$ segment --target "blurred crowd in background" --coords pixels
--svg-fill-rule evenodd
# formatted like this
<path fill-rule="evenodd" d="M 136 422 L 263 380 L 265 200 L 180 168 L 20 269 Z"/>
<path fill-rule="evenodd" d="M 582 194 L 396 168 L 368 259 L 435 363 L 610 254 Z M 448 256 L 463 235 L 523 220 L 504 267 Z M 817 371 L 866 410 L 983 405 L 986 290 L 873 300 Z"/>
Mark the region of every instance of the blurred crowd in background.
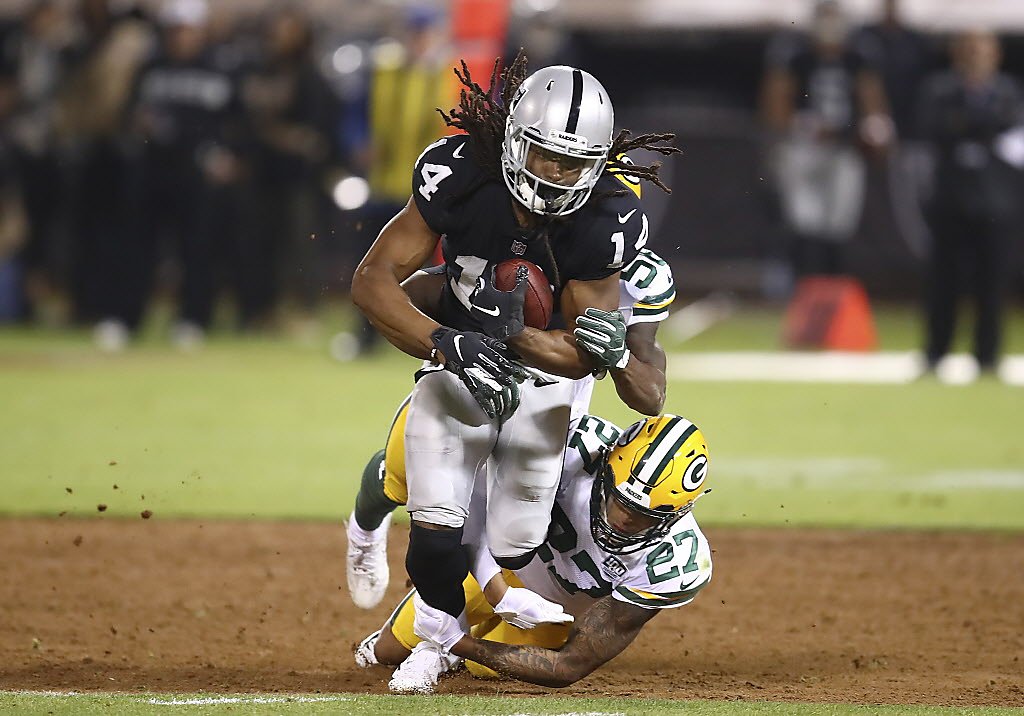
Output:
<path fill-rule="evenodd" d="M 271 328 L 282 300 L 310 314 L 328 291 L 344 289 L 344 257 L 363 252 L 371 238 L 362 227 L 377 201 L 392 206 L 391 181 L 373 176 L 389 164 L 370 126 L 382 112 L 402 130 L 417 129 L 410 142 L 426 145 L 444 128 L 433 107 L 443 103 L 429 80 L 413 98 L 396 85 L 394 98 L 373 98 L 369 78 L 379 84 L 387 67 L 429 68 L 433 76 L 450 73 L 451 59 L 444 42 L 441 12 L 421 5 L 396 14 L 396 41 L 377 45 L 376 67 L 360 76 L 323 67 L 314 20 L 297 4 L 281 3 L 269 13 L 217 15 L 204 0 L 177 0 L 149 5 L 121 5 L 105 0 L 38 0 L 0 33 L 0 200 L 2 204 L 0 319 L 94 324 L 99 344 L 112 349 L 123 346 L 144 320 L 154 293 L 172 288 L 179 311 L 171 338 L 184 347 L 201 341 L 220 297 L 230 296 L 237 325 L 245 330 Z M 350 177 L 371 177 L 383 190 L 367 203 L 365 184 L 343 184 Z M 335 65 L 362 61 L 360 45 L 334 52 Z"/>
<path fill-rule="evenodd" d="M 408 198 L 411 168 L 421 149 L 447 130 L 435 108 L 455 105 L 458 87 L 451 69 L 468 48 L 452 41 L 453 3 L 394 2 L 362 3 L 360 12 L 324 14 L 322 3 L 294 1 L 255 5 L 214 0 L 30 0 L 0 18 L 0 321 L 89 326 L 104 349 L 122 349 L 143 324 L 155 296 L 171 296 L 177 311 L 170 338 L 182 348 L 200 344 L 217 311 L 241 330 L 277 330 L 283 314 L 312 317 L 327 296 L 345 296 L 353 267 L 383 225 Z M 787 299 L 803 275 L 854 275 L 876 296 L 921 301 L 928 330 L 926 357 L 936 363 L 949 349 L 959 295 L 971 292 L 978 311 L 975 354 L 983 369 L 996 362 L 1005 300 L 1020 290 L 1021 202 L 1024 197 L 1024 98 L 1017 82 L 1024 72 L 1015 41 L 976 26 L 929 34 L 908 25 L 896 0 L 880 0 L 860 25 L 838 0 L 806 0 L 800 22 L 784 27 L 587 27 L 567 21 L 571 0 L 489 0 L 507 15 L 499 54 L 525 47 L 532 69 L 559 62 L 583 66 L 605 83 L 615 103 L 618 125 L 637 131 L 674 131 L 685 154 L 664 168 L 674 195 L 647 192 L 654 248 L 673 264 L 683 296 L 724 289 L 761 299 Z M 371 350 L 374 334 L 355 327 L 353 352 Z"/>

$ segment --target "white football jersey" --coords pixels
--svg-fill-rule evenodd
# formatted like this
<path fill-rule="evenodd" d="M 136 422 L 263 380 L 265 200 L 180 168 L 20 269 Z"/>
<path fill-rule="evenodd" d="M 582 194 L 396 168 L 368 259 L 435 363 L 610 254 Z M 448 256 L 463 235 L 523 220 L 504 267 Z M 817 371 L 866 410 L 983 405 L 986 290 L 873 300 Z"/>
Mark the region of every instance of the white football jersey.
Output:
<path fill-rule="evenodd" d="M 671 268 L 663 259 L 645 247 L 630 264 L 623 268 L 620 277 L 620 294 L 618 310 L 623 314 L 627 327 L 637 323 L 661 322 L 669 316 L 669 307 L 675 298 L 676 294 Z M 595 383 L 595 377 L 591 375 L 576 381 L 571 412 L 570 432 L 575 426 L 576 421 L 588 411 Z"/>
<path fill-rule="evenodd" d="M 613 598 L 650 609 L 672 608 L 688 604 L 710 580 L 712 573 L 711 548 L 691 513 L 679 520 L 664 539 L 650 547 L 630 554 L 617 555 L 607 552 L 595 543 L 590 528 L 592 486 L 601 451 L 612 445 L 621 432 L 615 425 L 594 416 L 585 415 L 571 436 L 566 451 L 562 478 L 555 501 L 549 535 L 530 564 L 516 573 L 526 587 L 550 600 L 563 605 L 568 612 L 579 616 L 595 600 L 611 594 Z"/>

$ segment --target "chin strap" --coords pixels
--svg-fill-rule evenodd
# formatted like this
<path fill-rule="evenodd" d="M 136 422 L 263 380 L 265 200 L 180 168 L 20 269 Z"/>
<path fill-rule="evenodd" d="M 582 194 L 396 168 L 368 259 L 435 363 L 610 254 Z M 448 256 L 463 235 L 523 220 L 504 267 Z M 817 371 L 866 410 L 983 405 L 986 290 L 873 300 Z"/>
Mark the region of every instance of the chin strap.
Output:
<path fill-rule="evenodd" d="M 526 181 L 522 181 L 519 185 L 519 190 L 522 197 L 527 202 L 529 210 L 536 213 L 546 213 L 547 201 L 534 191 Z"/>

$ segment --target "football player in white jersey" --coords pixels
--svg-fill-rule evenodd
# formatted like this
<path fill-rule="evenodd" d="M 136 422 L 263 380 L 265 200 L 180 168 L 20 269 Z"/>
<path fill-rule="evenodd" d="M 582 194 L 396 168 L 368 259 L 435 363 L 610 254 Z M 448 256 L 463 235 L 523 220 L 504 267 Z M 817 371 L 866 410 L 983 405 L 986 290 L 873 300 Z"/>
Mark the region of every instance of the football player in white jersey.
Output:
<path fill-rule="evenodd" d="M 592 312 L 579 319 L 593 322 L 585 329 L 587 340 L 579 343 L 588 351 L 592 345 L 602 349 L 619 396 L 626 405 L 643 414 L 656 415 L 664 405 L 666 385 L 665 355 L 655 336 L 661 323 L 668 315 L 676 294 L 671 268 L 665 261 L 647 248 L 621 271 L 618 311 L 611 313 Z M 365 467 L 354 510 L 348 521 L 347 582 L 354 604 L 365 609 L 373 608 L 382 600 L 389 581 L 389 571 L 386 555 L 386 539 L 392 511 L 407 502 L 404 435 L 409 398 L 398 409 L 387 438 L 386 449 L 376 453 Z M 414 305 L 427 315 L 435 315 L 445 274 L 433 269 L 419 272 L 402 284 Z M 570 432 L 588 410 L 595 382 L 593 374 L 574 382 L 570 415 Z M 613 361 L 624 362 L 623 367 L 615 367 Z M 639 185 L 627 184 L 639 192 Z"/>
<path fill-rule="evenodd" d="M 501 675 L 541 685 L 561 687 L 581 679 L 625 649 L 660 610 L 687 605 L 712 577 L 711 548 L 690 511 L 696 499 L 707 492 L 708 449 L 702 432 L 687 419 L 669 414 L 642 420 L 621 433 L 613 424 L 586 414 L 570 437 L 548 537 L 529 564 L 513 572 L 499 569 L 489 554 L 473 515 L 481 512 L 475 500 L 467 532 L 473 564 L 472 576 L 465 581 L 467 609 L 462 620 L 424 604 L 413 591 L 379 630 L 362 641 L 355 652 L 358 665 L 401 664 L 389 684 L 394 691 L 430 693 L 440 675 L 465 659 L 472 674 L 482 676 Z"/>

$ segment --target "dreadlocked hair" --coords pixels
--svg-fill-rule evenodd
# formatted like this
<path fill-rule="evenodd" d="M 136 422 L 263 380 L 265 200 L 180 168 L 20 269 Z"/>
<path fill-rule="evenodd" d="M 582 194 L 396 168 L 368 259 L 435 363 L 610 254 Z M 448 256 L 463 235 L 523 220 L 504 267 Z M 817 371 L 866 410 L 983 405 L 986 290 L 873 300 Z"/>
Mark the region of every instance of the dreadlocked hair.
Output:
<path fill-rule="evenodd" d="M 512 63 L 501 73 L 501 58 L 495 60 L 487 90 L 473 80 L 465 61 L 460 61 L 461 69 L 453 69 L 462 86 L 459 106 L 447 113 L 438 109 L 447 126 L 467 132 L 473 154 L 484 171 L 478 179 L 452 200 L 453 205 L 465 200 L 486 182 L 502 178 L 501 157 L 509 106 L 513 97 L 527 76 L 527 57 L 521 48 Z M 522 235 L 526 241 L 540 241 L 544 248 L 553 274 L 551 278 L 557 291 L 561 285 L 561 278 L 550 241 L 550 220 L 533 230 Z M 500 99 L 497 89 L 500 81 L 501 86 Z"/>
<path fill-rule="evenodd" d="M 466 62 L 462 60 L 459 67 L 453 70 L 461 85 L 459 106 L 447 112 L 437 108 L 446 125 L 467 132 L 472 149 L 488 180 L 501 178 L 501 156 L 509 104 L 526 77 L 527 57 L 521 48 L 513 61 L 505 70 L 501 71 L 501 58 L 495 60 L 487 90 L 473 80 Z M 676 136 L 671 133 L 644 134 L 634 137 L 630 131 L 623 129 L 617 134 L 611 145 L 605 170 L 624 174 L 653 183 L 668 194 L 672 191 L 659 177 L 660 161 L 648 166 L 632 164 L 623 160 L 623 156 L 634 149 L 644 149 L 664 155 L 681 154 L 681 149 L 660 143 L 672 141 Z M 598 198 L 623 195 L 626 190 L 601 193 Z M 464 195 L 471 194 L 479 185 L 470 188 Z M 497 89 L 501 85 L 500 100 Z"/>
<path fill-rule="evenodd" d="M 662 144 L 662 142 L 671 142 L 676 136 L 672 133 L 658 133 L 644 134 L 634 137 L 629 130 L 623 129 L 617 134 L 612 143 L 605 170 L 650 182 L 670 195 L 673 191 L 661 180 L 659 173 L 662 163 L 658 161 L 646 166 L 634 164 L 625 160 L 626 153 L 636 149 L 642 149 L 655 152 L 665 156 L 683 153 L 680 149 L 670 144 Z M 615 190 L 594 195 L 596 199 L 625 195 L 629 189 Z"/>
<path fill-rule="evenodd" d="M 460 61 L 461 69 L 454 67 L 454 72 L 461 85 L 459 105 L 448 112 L 438 109 L 447 126 L 462 130 L 468 134 L 471 148 L 486 176 L 485 180 L 501 178 L 501 156 L 509 105 L 516 92 L 526 77 L 527 58 L 521 49 L 510 66 L 501 72 L 501 57 L 495 60 L 487 90 L 472 80 L 466 61 Z M 479 186 L 474 186 L 466 194 L 472 193 Z M 501 84 L 500 101 L 497 88 Z"/>

